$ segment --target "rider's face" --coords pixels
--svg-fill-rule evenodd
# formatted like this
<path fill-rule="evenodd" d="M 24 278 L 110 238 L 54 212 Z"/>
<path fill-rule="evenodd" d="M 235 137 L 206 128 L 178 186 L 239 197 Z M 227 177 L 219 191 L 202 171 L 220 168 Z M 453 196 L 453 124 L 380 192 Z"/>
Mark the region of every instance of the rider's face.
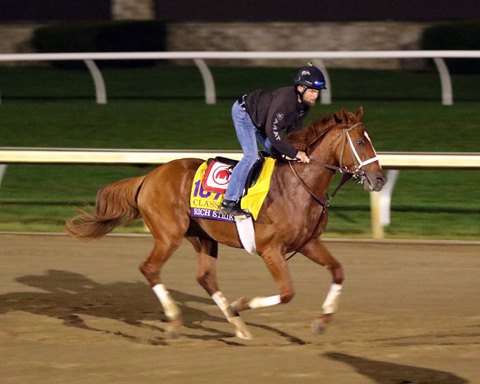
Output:
<path fill-rule="evenodd" d="M 303 94 L 302 99 L 302 101 L 306 104 L 311 107 L 314 106 L 319 96 L 319 90 L 308 88 L 307 88 Z"/>

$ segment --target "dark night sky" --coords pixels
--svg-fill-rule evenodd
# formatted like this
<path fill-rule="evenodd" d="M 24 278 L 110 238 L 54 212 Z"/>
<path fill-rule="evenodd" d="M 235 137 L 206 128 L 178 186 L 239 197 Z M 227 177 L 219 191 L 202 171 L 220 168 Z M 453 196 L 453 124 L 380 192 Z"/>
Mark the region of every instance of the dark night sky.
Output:
<path fill-rule="evenodd" d="M 333 0 L 186 0 L 154 0 L 157 19 L 164 21 L 202 21 L 223 22 L 246 21 L 255 22 L 304 21 L 308 22 L 349 21 L 374 21 L 387 20 L 410 21 L 440 21 L 474 19 L 480 19 L 480 8 L 476 0 Z M 0 0 L 0 22 L 56 21 L 91 20 L 110 20 L 112 16 L 110 0 Z"/>
<path fill-rule="evenodd" d="M 0 22 L 17 22 L 40 21 L 66 21 L 111 20 L 111 11 L 110 0 L 0 0 Z"/>
<path fill-rule="evenodd" d="M 277 0 L 273 1 L 245 0 L 156 0 L 156 12 L 158 20 L 173 21 L 301 21 L 364 21 L 389 20 L 410 21 L 439 21 L 480 18 L 480 8 L 475 0 L 340 0 Z"/>

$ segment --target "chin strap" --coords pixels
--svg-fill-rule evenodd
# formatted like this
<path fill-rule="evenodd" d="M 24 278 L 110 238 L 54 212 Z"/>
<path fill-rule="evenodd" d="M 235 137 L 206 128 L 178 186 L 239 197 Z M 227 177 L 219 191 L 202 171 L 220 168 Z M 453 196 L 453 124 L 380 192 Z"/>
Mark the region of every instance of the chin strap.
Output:
<path fill-rule="evenodd" d="M 295 88 L 295 90 L 297 94 L 300 98 L 300 101 L 303 101 L 303 96 L 306 91 L 309 88 L 303 85 L 299 85 L 302 87 L 302 91 L 299 91 L 298 89 L 298 85 L 296 85 Z"/>

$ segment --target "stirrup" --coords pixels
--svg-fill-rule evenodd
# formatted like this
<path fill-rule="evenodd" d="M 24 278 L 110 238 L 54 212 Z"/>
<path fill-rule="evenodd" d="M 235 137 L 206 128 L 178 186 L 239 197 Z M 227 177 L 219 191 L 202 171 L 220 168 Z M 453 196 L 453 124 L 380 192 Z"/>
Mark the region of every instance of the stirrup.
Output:
<path fill-rule="evenodd" d="M 250 214 L 249 213 L 241 209 L 238 202 L 229 200 L 224 200 L 221 205 L 220 208 L 220 212 L 232 214 L 234 216 L 238 216 L 242 215 L 246 216 Z"/>

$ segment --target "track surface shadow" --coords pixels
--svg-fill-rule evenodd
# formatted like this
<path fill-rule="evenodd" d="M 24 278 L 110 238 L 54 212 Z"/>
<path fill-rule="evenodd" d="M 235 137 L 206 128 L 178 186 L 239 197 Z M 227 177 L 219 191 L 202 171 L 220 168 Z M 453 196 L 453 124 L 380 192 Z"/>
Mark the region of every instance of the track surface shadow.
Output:
<path fill-rule="evenodd" d="M 164 324 L 154 325 L 160 320 L 163 324 L 167 322 L 160 305 L 147 285 L 141 282 L 117 282 L 109 284 L 101 284 L 77 273 L 59 270 L 50 270 L 44 275 L 29 275 L 20 277 L 15 280 L 30 287 L 38 288 L 44 291 L 39 293 L 25 292 L 16 292 L 0 295 L 0 315 L 13 311 L 23 311 L 38 315 L 46 316 L 63 320 L 63 325 L 110 334 L 125 338 L 131 341 L 144 342 L 141 338 L 127 332 L 113 329 L 98 329 L 85 322 L 82 316 L 88 316 L 119 321 L 128 325 L 159 333 L 154 337 L 149 339 L 148 343 L 154 345 L 163 345 L 168 342 Z M 227 323 L 225 318 L 211 314 L 196 307 L 200 304 L 215 305 L 210 299 L 170 289 L 172 296 L 181 309 L 185 328 L 198 331 L 184 336 L 192 339 L 215 340 L 231 345 L 244 345 L 235 341 L 233 333 L 222 331 Z M 278 335 L 290 343 L 302 345 L 307 343 L 301 339 L 270 326 L 250 322 L 248 325 L 260 328 Z M 205 324 L 219 323 L 219 328 Z"/>
<path fill-rule="evenodd" d="M 419 367 L 392 363 L 362 358 L 343 353 L 329 352 L 323 355 L 333 360 L 345 363 L 354 368 L 358 373 L 370 378 L 373 382 L 381 384 L 466 384 L 468 381 L 460 377 L 448 372 Z"/>

